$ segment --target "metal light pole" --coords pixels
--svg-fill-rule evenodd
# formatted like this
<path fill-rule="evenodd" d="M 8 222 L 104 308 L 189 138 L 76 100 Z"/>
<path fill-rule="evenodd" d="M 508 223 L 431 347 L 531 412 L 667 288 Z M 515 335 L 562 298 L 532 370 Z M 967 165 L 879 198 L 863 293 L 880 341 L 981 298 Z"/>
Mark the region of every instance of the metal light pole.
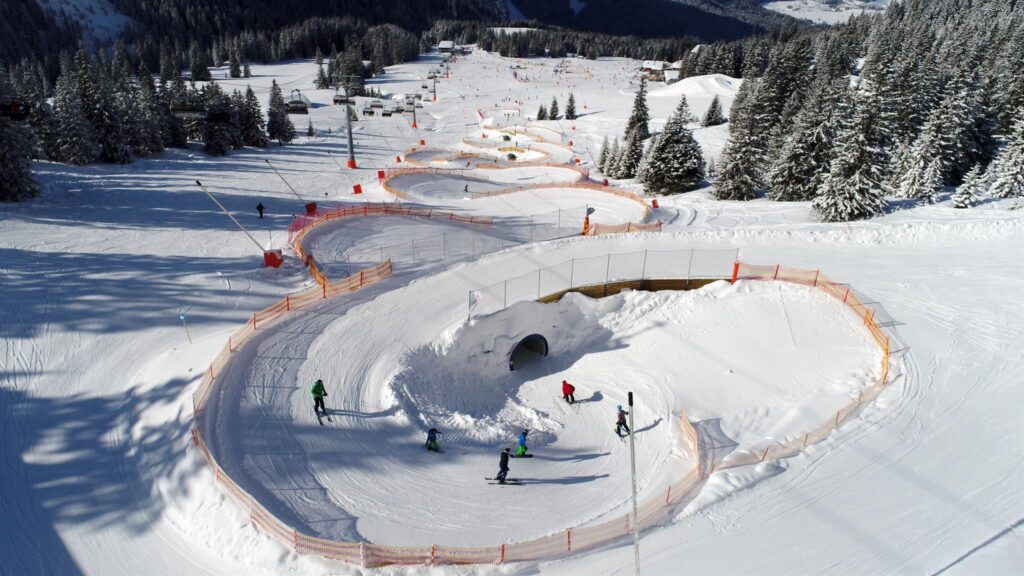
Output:
<path fill-rule="evenodd" d="M 357 167 L 354 155 L 354 148 L 351 122 L 353 111 L 351 105 L 351 97 L 349 93 L 348 83 L 346 82 L 345 86 L 346 104 L 346 120 L 348 157 L 347 168 L 354 169 Z"/>
<path fill-rule="evenodd" d="M 638 521 L 637 487 L 636 480 L 635 448 L 634 433 L 635 435 L 634 421 L 634 411 L 633 392 L 628 392 L 630 449 L 631 465 L 632 487 L 633 517 L 632 525 L 634 540 L 635 574 L 639 576 L 640 572 L 639 563 L 640 565 L 639 544 Z"/>

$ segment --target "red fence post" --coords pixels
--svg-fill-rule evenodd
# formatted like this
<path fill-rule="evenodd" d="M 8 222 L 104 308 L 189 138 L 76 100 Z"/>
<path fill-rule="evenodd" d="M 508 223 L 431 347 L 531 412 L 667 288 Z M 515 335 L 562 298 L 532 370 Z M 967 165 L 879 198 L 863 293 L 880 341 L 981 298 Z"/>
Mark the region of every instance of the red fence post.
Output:
<path fill-rule="evenodd" d="M 817 286 L 818 278 L 819 278 L 820 270 L 816 270 L 815 273 L 815 277 L 813 285 L 815 287 Z"/>
<path fill-rule="evenodd" d="M 297 530 L 293 529 L 293 543 L 295 551 L 298 552 L 298 537 Z"/>
<path fill-rule="evenodd" d="M 364 271 L 360 271 L 359 280 L 359 287 L 362 288 L 364 284 Z"/>
<path fill-rule="evenodd" d="M 670 485 L 667 490 L 666 499 L 665 498 L 665 503 L 667 506 L 670 500 L 671 492 L 671 485 Z"/>
<path fill-rule="evenodd" d="M 324 282 L 320 285 L 322 285 L 322 299 L 326 299 L 326 282 Z"/>
<path fill-rule="evenodd" d="M 777 265 L 773 279 L 773 280 L 777 280 L 779 272 L 781 265 Z"/>
<path fill-rule="evenodd" d="M 436 545 L 432 545 L 431 548 L 431 552 L 430 563 L 433 564 L 435 563 L 436 553 Z"/>
<path fill-rule="evenodd" d="M 768 451 L 769 451 L 770 447 L 771 446 L 767 447 L 762 455 L 761 461 L 763 462 L 766 459 Z"/>
<path fill-rule="evenodd" d="M 571 529 L 567 529 L 566 531 L 567 537 L 567 550 L 570 551 L 572 550 L 571 545 Z"/>
<path fill-rule="evenodd" d="M 505 549 L 506 545 L 503 543 L 501 546 L 501 553 L 499 563 L 504 563 L 505 559 Z"/>
<path fill-rule="evenodd" d="M 848 287 L 845 294 L 844 295 L 843 301 L 844 305 L 846 303 L 850 292 L 850 288 Z"/>
<path fill-rule="evenodd" d="M 737 280 L 739 270 L 740 266 L 740 262 L 735 260 L 734 264 L 732 278 L 731 283 L 734 284 Z"/>
<path fill-rule="evenodd" d="M 254 314 L 252 318 L 253 330 L 255 331 L 257 328 L 257 324 L 256 315 Z"/>
<path fill-rule="evenodd" d="M 290 296 L 286 295 L 285 301 L 286 305 L 286 311 L 290 311 Z"/>

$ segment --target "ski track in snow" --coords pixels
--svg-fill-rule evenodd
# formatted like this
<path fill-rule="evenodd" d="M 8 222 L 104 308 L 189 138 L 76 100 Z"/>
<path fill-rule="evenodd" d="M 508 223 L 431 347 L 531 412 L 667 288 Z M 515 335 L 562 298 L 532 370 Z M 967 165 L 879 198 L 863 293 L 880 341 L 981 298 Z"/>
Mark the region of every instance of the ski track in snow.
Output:
<path fill-rule="evenodd" d="M 620 400 L 607 351 L 578 357 L 578 396 L 600 393 L 600 401 L 566 407 L 541 372 L 526 380 L 496 421 L 533 422 L 537 459 L 513 462 L 513 477 L 542 480 L 541 472 L 588 478 L 576 485 L 527 485 L 495 495 L 485 483 L 467 492 L 461 479 L 493 475 L 497 449 L 453 417 L 442 455 L 423 454 L 420 415 L 438 403 L 424 383 L 400 375 L 408 359 L 430 359 L 430 343 L 459 348 L 449 329 L 461 322 L 466 291 L 567 259 L 648 249 L 739 248 L 745 261 L 813 268 L 852 285 L 885 308 L 899 377 L 877 400 L 825 441 L 779 463 L 717 473 L 672 524 L 642 534 L 643 572 L 652 573 L 778 574 L 1013 573 L 1019 568 L 1024 469 L 1019 460 L 1024 367 L 1024 305 L 1015 300 L 1022 278 L 1024 218 L 995 201 L 964 212 L 940 204 L 899 211 L 871 221 L 840 226 L 815 224 L 806 203 L 717 202 L 704 191 L 659 199 L 665 233 L 530 243 L 523 220 L 558 209 L 573 215 L 589 203 L 607 223 L 635 219 L 634 207 L 595 194 L 556 188 L 471 201 L 460 194 L 467 181 L 455 175 L 448 181 L 411 179 L 416 203 L 499 219 L 499 226 L 470 238 L 471 250 L 448 255 L 446 245 L 395 248 L 450 234 L 464 245 L 465 228 L 414 219 L 353 219 L 310 235 L 315 254 L 334 270 L 389 246 L 397 275 L 381 284 L 297 314 L 247 345 L 212 402 L 223 404 L 214 446 L 233 476 L 277 516 L 310 533 L 408 543 L 484 543 L 533 537 L 624 509 L 623 444 L 611 437 L 582 438 L 574 430 L 603 431 L 614 420 L 605 407 Z M 201 178 L 260 240 L 281 248 L 288 223 L 301 204 L 262 161 L 268 157 L 303 195 L 327 204 L 353 201 L 351 185 L 362 182 L 366 201 L 392 201 L 376 184 L 375 173 L 423 137 L 428 148 L 455 149 L 463 136 L 481 136 L 474 109 L 506 106 L 511 96 L 527 114 L 573 87 L 582 118 L 540 123 L 567 134 L 578 150 L 597 151 L 604 135 L 621 133 L 632 97 L 629 60 L 571 61 L 579 71 L 560 79 L 548 74 L 549 60 L 528 60 L 527 83 L 500 72 L 516 60 L 476 53 L 453 65 L 453 78 L 438 84 L 439 100 L 420 109 L 418 133 L 397 119 L 363 118 L 355 125 L 360 169 L 341 172 L 326 153 L 344 157 L 342 111 L 330 104 L 331 91 L 308 90 L 316 69 L 309 60 L 254 67 L 256 78 L 222 82 L 228 90 L 251 83 L 265 106 L 270 78 L 302 90 L 314 103 L 310 116 L 324 132 L 288 147 L 238 151 L 222 159 L 179 150 L 127 166 L 72 167 L 37 163 L 45 194 L 33 203 L 0 207 L 0 277 L 3 281 L 0 422 L 4 444 L 0 499 L 0 573 L 209 574 L 358 573 L 358 569 L 291 553 L 254 530 L 243 512 L 214 486 L 212 474 L 190 446 L 191 394 L 200 374 L 237 325 L 278 297 L 310 285 L 305 270 L 291 261 L 279 270 L 258 270 L 253 246 L 189 183 Z M 667 443 L 672 406 L 678 401 L 698 422 L 715 415 L 714 391 L 672 390 L 648 366 L 637 366 L 637 391 L 653 405 L 638 411 L 640 432 L 641 492 L 653 491 L 682 465 Z M 770 291 L 763 303 L 780 350 L 813 352 L 818 330 L 797 291 Z M 726 417 L 722 429 L 744 440 L 816 419 L 780 406 L 783 393 Z M 494 569 L 559 574 L 612 574 L 632 571 L 632 551 L 623 545 L 553 562 Z M 650 90 L 652 118 L 667 117 L 684 91 L 696 116 L 731 79 L 706 78 Z M 415 92 L 435 57 L 394 67 L 374 85 L 391 94 Z M 319 427 L 311 412 L 307 383 L 323 372 L 354 379 L 328 383 L 332 420 Z M 694 131 L 707 156 L 717 159 L 728 133 L 728 125 Z M 737 325 L 729 316 L 705 320 L 679 337 L 705 339 Z M 489 506 L 519 511 L 483 524 L 466 523 L 456 512 L 466 504 L 479 521 Z M 530 183 L 558 171 L 478 171 L 482 175 Z M 630 315 L 649 320 L 665 311 L 640 297 Z M 604 494 L 576 504 L 567 494 L 596 488 Z M 515 515 L 547 508 L 553 518 L 534 522 Z M 560 162 L 569 157 L 562 147 L 534 143 Z M 655 344 L 627 330 L 638 355 Z M 187 309 L 191 346 L 176 315 Z M 418 503 L 436 492 L 435 515 Z M 262 222 L 252 212 L 258 200 L 269 206 Z M 381 343 L 378 330 L 409 333 Z M 630 318 L 611 315 L 605 320 L 626 329 Z M 402 377 L 404 398 L 387 385 Z M 807 378 L 834 379 L 817 368 Z"/>

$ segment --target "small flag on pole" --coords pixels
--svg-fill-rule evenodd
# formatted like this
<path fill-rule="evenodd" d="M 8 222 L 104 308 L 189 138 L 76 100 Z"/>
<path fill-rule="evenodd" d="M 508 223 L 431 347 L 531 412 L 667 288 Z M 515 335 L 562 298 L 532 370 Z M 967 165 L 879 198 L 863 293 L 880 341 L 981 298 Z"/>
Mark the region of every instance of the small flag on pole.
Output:
<path fill-rule="evenodd" d="M 588 207 L 585 214 L 589 216 L 595 212 L 595 208 L 593 207 Z"/>

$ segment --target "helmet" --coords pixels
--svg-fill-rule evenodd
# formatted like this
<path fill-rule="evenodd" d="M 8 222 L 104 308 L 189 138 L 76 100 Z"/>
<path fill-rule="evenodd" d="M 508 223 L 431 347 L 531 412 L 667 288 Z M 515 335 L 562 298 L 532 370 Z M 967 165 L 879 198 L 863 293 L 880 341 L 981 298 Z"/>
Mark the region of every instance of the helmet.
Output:
<path fill-rule="evenodd" d="M 322 379 L 318 379 L 316 382 L 317 384 L 321 384 L 323 383 Z"/>
<path fill-rule="evenodd" d="M 511 449 L 506 447 L 505 449 L 504 447 L 504 452 L 510 452 Z"/>
<path fill-rule="evenodd" d="M 617 410 L 622 410 L 622 405 L 617 405 Z"/>
<path fill-rule="evenodd" d="M 523 432 L 524 435 L 528 434 L 529 430 L 528 429 L 524 429 Z"/>

